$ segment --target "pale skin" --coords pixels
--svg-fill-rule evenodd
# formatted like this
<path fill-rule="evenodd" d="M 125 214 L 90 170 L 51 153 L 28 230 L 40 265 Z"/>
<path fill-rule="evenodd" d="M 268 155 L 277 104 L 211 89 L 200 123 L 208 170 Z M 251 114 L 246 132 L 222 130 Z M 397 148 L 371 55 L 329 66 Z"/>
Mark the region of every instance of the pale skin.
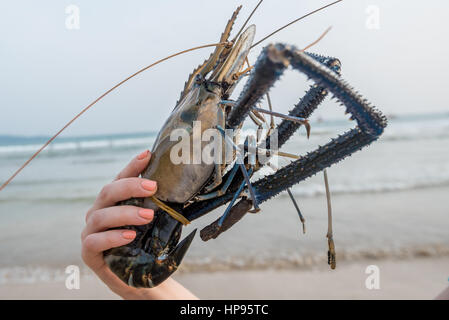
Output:
<path fill-rule="evenodd" d="M 436 300 L 449 300 L 449 287 L 446 288 L 446 289 L 439 294 L 436 298 Z"/>
<path fill-rule="evenodd" d="M 129 286 L 119 279 L 108 267 L 103 258 L 103 251 L 128 244 L 133 241 L 136 236 L 134 231 L 123 229 L 107 230 L 109 229 L 129 225 L 143 225 L 151 222 L 154 214 L 153 210 L 130 206 L 116 206 L 117 202 L 134 197 L 147 197 L 153 195 L 157 189 L 157 185 L 155 181 L 139 178 L 140 174 L 147 165 L 151 157 L 151 153 L 147 149 L 132 160 L 119 174 L 112 183 L 105 185 L 98 195 L 93 205 L 86 214 L 86 225 L 81 234 L 82 248 L 82 257 L 87 266 L 92 269 L 103 282 L 115 293 L 125 299 L 196 299 L 198 298 L 171 277 L 155 288 L 148 289 L 144 288 L 137 289 Z"/>

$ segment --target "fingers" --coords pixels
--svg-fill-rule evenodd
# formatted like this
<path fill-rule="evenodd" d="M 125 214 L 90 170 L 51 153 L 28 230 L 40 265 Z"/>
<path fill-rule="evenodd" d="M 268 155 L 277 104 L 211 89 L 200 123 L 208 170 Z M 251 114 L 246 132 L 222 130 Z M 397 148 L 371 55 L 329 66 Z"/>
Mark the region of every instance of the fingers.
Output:
<path fill-rule="evenodd" d="M 108 231 L 97 233 L 93 233 L 84 238 L 82 242 L 82 258 L 86 265 L 90 267 L 110 289 L 122 296 L 131 296 L 135 289 L 128 286 L 117 277 L 107 266 L 103 257 L 103 251 L 116 247 L 119 247 L 128 244 L 134 240 L 136 236 L 136 232 L 132 230 L 108 230 Z"/>
<path fill-rule="evenodd" d="M 151 154 L 148 149 L 134 158 L 118 175 L 115 179 L 116 180 L 117 180 L 130 177 L 138 177 L 148 164 L 149 161 L 151 157 Z"/>
<path fill-rule="evenodd" d="M 117 202 L 132 198 L 147 197 L 151 196 L 156 193 L 157 187 L 157 182 L 146 179 L 134 177 L 135 178 L 124 178 L 113 182 L 103 187 L 98 196 L 90 212 L 107 207 L 115 206 Z M 88 216 L 85 218 L 88 219 Z"/>
<path fill-rule="evenodd" d="M 87 235 L 98 232 L 117 227 L 131 225 L 142 225 L 150 223 L 154 216 L 154 211 L 150 209 L 146 209 L 133 206 L 117 206 L 96 210 L 90 214 L 87 220 L 86 226 L 82 235 L 83 240 Z"/>
<path fill-rule="evenodd" d="M 83 241 L 83 257 L 85 261 L 88 261 L 90 256 L 94 256 L 99 254 L 106 250 L 117 247 L 125 245 L 133 241 L 136 236 L 136 232 L 132 230 L 108 230 L 108 231 L 97 233 L 93 233 L 86 236 Z"/>
<path fill-rule="evenodd" d="M 93 206 L 88 212 L 86 216 L 86 226 L 83 231 L 81 236 L 82 242 L 82 258 L 87 265 L 98 274 L 104 275 L 103 280 L 106 284 L 119 283 L 122 288 L 124 284 L 108 269 L 103 258 L 103 251 L 129 244 L 136 238 L 136 231 L 126 229 L 110 230 L 110 228 L 114 228 L 131 225 L 143 225 L 151 222 L 155 213 L 150 209 L 139 208 L 134 206 L 116 206 L 116 203 L 131 198 L 139 198 L 152 196 L 157 191 L 157 186 L 156 182 L 138 177 L 148 164 L 151 157 L 150 151 L 146 150 L 132 160 L 119 174 L 113 182 L 103 187 L 96 200 Z M 105 272 L 110 274 L 105 275 Z"/>

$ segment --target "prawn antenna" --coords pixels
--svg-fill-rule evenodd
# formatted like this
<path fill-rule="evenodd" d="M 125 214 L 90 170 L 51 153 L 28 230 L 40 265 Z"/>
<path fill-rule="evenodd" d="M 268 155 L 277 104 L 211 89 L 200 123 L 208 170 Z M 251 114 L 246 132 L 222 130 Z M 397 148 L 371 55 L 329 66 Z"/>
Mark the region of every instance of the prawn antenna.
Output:
<path fill-rule="evenodd" d="M 256 6 L 246 20 L 236 35 L 232 41 L 234 43 L 249 21 L 255 12 L 263 1 L 264 0 L 260 0 Z"/>
<path fill-rule="evenodd" d="M 311 15 L 320 11 L 336 4 L 344 0 L 338 0 L 319 8 L 304 15 L 294 20 L 278 29 L 274 31 L 251 46 L 251 48 L 255 47 L 256 46 L 262 42 L 269 38 L 280 31 L 297 22 Z"/>
<path fill-rule="evenodd" d="M 311 47 L 313 46 L 323 39 L 328 32 L 332 29 L 332 27 L 328 27 L 321 35 L 320 37 L 310 44 L 300 51 L 303 52 L 307 50 Z"/>
<path fill-rule="evenodd" d="M 2 191 L 23 169 L 42 151 L 58 136 L 77 119 L 89 109 L 107 95 L 114 90 L 129 80 L 141 73 L 149 69 L 154 66 L 172 58 L 192 51 L 204 48 L 210 47 L 223 46 L 227 44 L 227 42 L 219 42 L 221 43 L 208 44 L 187 49 L 170 55 L 164 58 L 160 59 L 153 63 L 141 69 L 120 82 L 105 92 L 87 106 L 66 124 L 54 135 L 41 147 L 23 164 L 20 168 L 15 171 L 13 175 L 4 182 L 0 187 L 0 191 Z"/>

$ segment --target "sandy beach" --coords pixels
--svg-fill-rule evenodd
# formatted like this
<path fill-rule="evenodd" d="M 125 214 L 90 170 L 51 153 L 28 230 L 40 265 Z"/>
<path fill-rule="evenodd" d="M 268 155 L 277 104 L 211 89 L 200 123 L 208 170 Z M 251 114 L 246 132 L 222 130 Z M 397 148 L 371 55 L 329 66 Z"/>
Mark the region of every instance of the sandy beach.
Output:
<path fill-rule="evenodd" d="M 449 267 L 449 258 L 423 258 L 406 261 L 382 261 L 374 260 L 355 263 L 343 263 L 332 271 L 324 267 L 301 271 L 293 270 L 275 270 L 186 273 L 175 276 L 177 280 L 202 299 L 433 299 L 448 285 Z M 6 285 L 0 287 L 0 299 L 121 299 L 112 293 L 108 288 L 92 275 L 82 277 L 79 290 L 67 290 L 63 281 L 58 281 L 32 284 Z M 368 275 L 365 271 L 368 265 L 378 265 L 380 272 L 380 289 L 366 289 L 365 282 Z"/>
<path fill-rule="evenodd" d="M 306 220 L 307 233 L 303 234 L 297 213 L 286 193 L 261 204 L 261 213 L 247 215 L 233 227 L 216 239 L 204 242 L 197 236 L 174 277 L 202 299 L 433 299 L 448 285 L 449 269 L 449 213 L 446 204 L 449 191 L 449 154 L 440 147 L 449 141 L 446 126 L 449 122 L 447 116 L 430 136 L 422 139 L 423 128 L 415 129 L 419 125 L 435 128 L 436 119 L 423 123 L 412 119 L 398 120 L 383 141 L 328 169 L 332 197 L 334 238 L 337 252 L 337 269 L 332 272 L 326 264 L 327 242 L 327 211 L 322 174 L 317 175 L 291 188 Z M 139 136 L 134 137 L 132 149 L 120 146 L 131 137 L 108 137 L 96 142 L 118 146 L 69 152 L 55 150 L 46 155 L 1 194 L 0 206 L 0 238 L 0 299 L 118 299 L 84 265 L 81 259 L 80 233 L 85 224 L 85 214 L 102 186 L 129 161 L 130 154 L 138 154 L 141 148 L 152 143 Z M 307 143 L 298 135 L 297 142 L 302 154 L 308 147 L 327 141 L 326 130 L 335 132 L 343 129 L 323 126 Z M 81 271 L 81 290 L 68 290 L 65 286 L 65 268 L 70 265 L 79 266 Z M 183 230 L 183 237 L 195 228 L 201 229 L 223 214 L 224 206 L 193 222 Z M 368 290 L 365 285 L 366 267 L 374 264 L 380 269 L 380 290 Z M 13 170 L 22 157 L 6 148 L 0 162 L 4 169 L 1 173 Z M 80 137 L 79 144 L 90 146 L 92 142 Z M 66 141 L 60 147 L 71 147 L 73 142 Z M 416 129 L 419 135 L 410 137 L 410 130 Z"/>
<path fill-rule="evenodd" d="M 441 206 L 447 196 L 448 187 L 413 190 L 391 193 L 337 195 L 333 197 L 334 208 L 344 214 L 344 219 L 336 217 L 337 237 L 337 270 L 330 270 L 325 261 L 326 243 L 323 232 L 326 226 L 325 215 L 318 219 L 318 215 L 325 211 L 325 205 L 320 197 L 306 198 L 301 202 L 309 218 L 309 231 L 304 235 L 298 235 L 299 225 L 293 208 L 286 206 L 285 199 L 277 198 L 266 205 L 263 214 L 256 216 L 248 216 L 219 239 L 206 243 L 198 240 L 174 277 L 202 299 L 434 299 L 449 283 L 449 256 L 445 239 L 447 234 L 445 225 L 447 210 Z M 80 260 L 78 245 L 69 248 L 73 251 L 67 261 L 81 266 L 82 274 L 79 290 L 66 290 L 64 267 L 52 269 L 59 272 L 59 278 L 46 279 L 45 269 L 36 271 L 21 278 L 10 279 L 3 273 L 4 282 L 0 284 L 0 299 L 120 299 L 85 268 Z M 235 251 L 237 247 L 262 249 L 258 233 L 247 233 L 255 228 L 259 232 L 268 225 L 279 223 L 277 213 L 280 209 L 289 224 L 282 225 L 288 238 L 284 239 L 279 227 L 266 235 L 274 239 L 272 245 L 281 250 L 285 245 L 295 245 L 292 252 L 306 250 L 304 254 L 288 259 L 284 256 L 270 260 L 253 261 L 248 259 L 243 266 L 229 260 L 201 260 L 194 256 L 206 250 L 211 256 L 229 247 Z M 368 276 L 365 272 L 369 265 L 378 265 L 380 274 L 380 290 L 368 290 L 364 284 Z M 402 242 L 398 242 L 399 248 L 389 247 L 393 242 L 406 236 L 405 244 L 410 243 L 410 237 L 414 233 L 417 245 L 401 248 Z M 353 245 L 362 240 L 366 243 L 372 243 L 373 252 L 366 247 L 354 252 Z M 254 240 L 254 247 L 248 247 L 242 241 L 242 235 Z M 21 277 L 14 269 L 6 269 L 9 275 Z M 422 216 L 424 207 L 433 215 Z M 364 207 L 363 203 L 376 203 L 376 206 Z M 431 246 L 438 239 L 442 239 L 438 246 Z M 74 235 L 67 239 L 74 239 L 77 235 L 74 229 Z M 381 217 L 375 214 L 381 212 Z M 384 250 L 379 250 L 384 245 Z"/>

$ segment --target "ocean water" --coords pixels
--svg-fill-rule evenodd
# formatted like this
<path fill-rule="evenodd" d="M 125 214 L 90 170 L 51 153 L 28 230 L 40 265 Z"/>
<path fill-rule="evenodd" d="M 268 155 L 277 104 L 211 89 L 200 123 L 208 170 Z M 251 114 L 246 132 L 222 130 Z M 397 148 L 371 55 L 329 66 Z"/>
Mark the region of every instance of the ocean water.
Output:
<path fill-rule="evenodd" d="M 429 197 L 429 190 L 449 190 L 449 113 L 393 117 L 379 141 L 328 170 L 334 205 L 334 230 L 339 235 L 337 245 L 342 259 L 369 256 L 403 256 L 419 254 L 449 255 L 449 214 L 446 203 L 432 203 L 434 210 L 419 207 L 408 196 L 425 193 Z M 109 182 L 131 158 L 153 144 L 156 132 L 131 134 L 58 138 L 0 194 L 0 282 L 46 280 L 63 275 L 64 267 L 71 264 L 83 265 L 80 258 L 80 233 L 83 227 L 85 213 L 103 185 Z M 324 199 L 324 185 L 322 175 L 317 175 L 294 187 L 293 191 L 306 216 L 308 233 L 304 236 L 300 232 L 300 226 L 289 199 L 283 194 L 262 207 L 262 214 L 248 216 L 219 238 L 205 243 L 197 237 L 185 259 L 184 270 L 214 270 L 230 268 L 305 266 L 324 262 L 326 250 L 325 236 L 327 215 Z M 5 180 L 48 138 L 38 137 L 0 136 L 0 182 Z M 298 133 L 285 145 L 284 151 L 301 154 L 313 149 L 353 126 L 353 121 L 326 121 L 312 124 L 312 135 L 308 141 L 303 131 Z M 224 211 L 223 207 L 189 226 L 187 232 L 194 227 L 202 227 L 213 221 Z M 280 166 L 289 163 L 284 159 L 279 159 Z"/>

